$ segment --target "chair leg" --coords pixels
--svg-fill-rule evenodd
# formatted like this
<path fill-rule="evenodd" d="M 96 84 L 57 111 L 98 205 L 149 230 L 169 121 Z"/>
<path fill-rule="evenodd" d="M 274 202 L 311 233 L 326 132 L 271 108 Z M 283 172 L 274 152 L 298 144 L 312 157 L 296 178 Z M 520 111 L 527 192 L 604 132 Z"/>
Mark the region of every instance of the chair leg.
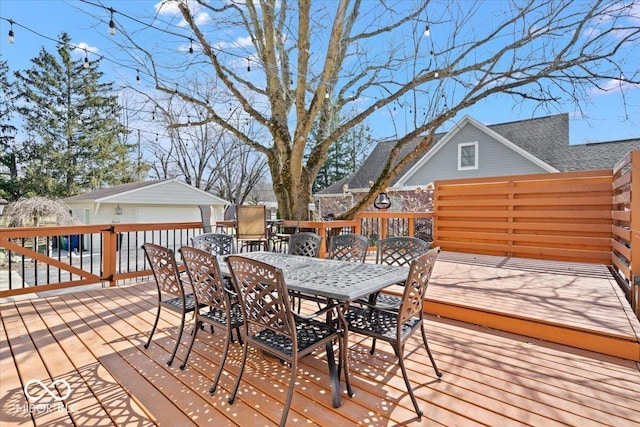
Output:
<path fill-rule="evenodd" d="M 186 313 L 183 311 L 182 315 L 180 328 L 178 332 L 178 335 L 174 349 L 170 358 L 167 364 L 170 367 L 174 359 L 181 340 L 182 335 L 185 324 L 185 319 Z"/>
<path fill-rule="evenodd" d="M 370 351 L 369 351 L 371 355 L 373 355 L 375 351 L 376 342 L 376 338 L 373 338 L 372 341 L 372 343 Z"/>
<path fill-rule="evenodd" d="M 228 399 L 228 404 L 233 404 L 236 396 L 246 363 L 247 356 L 247 352 L 248 342 L 243 345 L 242 359 L 240 367 L 240 371 L 237 378 L 233 391 L 231 395 Z"/>
<path fill-rule="evenodd" d="M 437 367 L 436 363 L 433 357 L 429 347 L 426 335 L 424 328 L 424 321 L 421 326 L 421 331 L 424 344 L 431 362 L 431 363 L 438 378 L 442 377 L 442 374 Z"/>
<path fill-rule="evenodd" d="M 411 385 L 409 381 L 404 363 L 404 346 L 400 346 L 396 348 L 394 344 L 395 352 L 398 357 L 400 366 L 406 386 L 417 414 L 418 418 L 421 418 L 423 414 L 419 407 L 416 399 Z"/>
<path fill-rule="evenodd" d="M 228 325 L 226 329 L 227 335 L 227 340 L 226 338 L 223 350 L 222 357 L 212 385 L 209 390 L 209 392 L 212 396 L 214 394 L 225 363 L 227 357 L 230 339 L 228 338 L 232 336 L 232 331 Z"/>
<path fill-rule="evenodd" d="M 180 366 L 180 369 L 183 370 L 185 369 L 191 351 L 194 344 L 197 333 L 197 332 L 203 324 L 201 321 L 196 321 L 191 336 L 191 340 L 186 354 L 183 362 Z"/>
<path fill-rule="evenodd" d="M 238 342 L 241 345 L 243 345 L 243 342 L 240 330 L 240 328 L 235 328 L 236 331 Z M 230 333 L 232 337 L 233 333 L 232 330 Z M 232 341 L 233 343 L 233 340 Z"/>
<path fill-rule="evenodd" d="M 143 348 L 147 349 L 148 348 L 150 344 L 154 333 L 158 323 L 160 315 L 161 306 L 158 303 L 156 318 L 150 333 L 147 341 Z"/>
<path fill-rule="evenodd" d="M 293 389 L 295 385 L 295 380 L 297 372 L 297 359 L 294 359 L 291 363 L 291 377 L 288 390 L 284 408 L 280 423 L 280 427 L 284 427 L 285 426 L 292 399 L 293 393 Z"/>

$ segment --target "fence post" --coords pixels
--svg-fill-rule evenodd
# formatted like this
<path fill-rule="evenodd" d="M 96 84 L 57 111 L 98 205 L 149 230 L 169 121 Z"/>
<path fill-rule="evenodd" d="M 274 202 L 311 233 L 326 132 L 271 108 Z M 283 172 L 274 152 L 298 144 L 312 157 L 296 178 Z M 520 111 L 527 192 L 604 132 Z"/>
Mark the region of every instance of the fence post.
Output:
<path fill-rule="evenodd" d="M 109 286 L 112 287 L 116 286 L 115 273 L 116 275 L 117 243 L 117 234 L 115 231 L 115 227 L 112 225 L 111 227 L 102 233 L 103 237 L 104 246 L 103 269 L 104 273 L 103 274 L 109 281 Z"/>
<path fill-rule="evenodd" d="M 630 232 L 631 240 L 630 244 L 631 250 L 631 256 L 630 265 L 632 281 L 630 292 L 630 296 L 632 307 L 637 317 L 640 319 L 640 281 L 636 281 L 635 278 L 640 275 L 640 150 L 634 150 L 631 154 L 630 210 L 631 210 Z"/>

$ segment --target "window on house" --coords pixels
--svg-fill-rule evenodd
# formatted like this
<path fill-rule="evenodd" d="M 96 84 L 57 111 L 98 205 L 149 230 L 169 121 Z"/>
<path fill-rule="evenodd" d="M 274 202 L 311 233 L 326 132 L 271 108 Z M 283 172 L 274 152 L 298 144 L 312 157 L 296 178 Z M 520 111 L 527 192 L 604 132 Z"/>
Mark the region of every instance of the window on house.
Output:
<path fill-rule="evenodd" d="M 458 170 L 463 170 L 478 169 L 478 142 L 473 142 L 471 143 L 463 143 L 458 145 Z"/>

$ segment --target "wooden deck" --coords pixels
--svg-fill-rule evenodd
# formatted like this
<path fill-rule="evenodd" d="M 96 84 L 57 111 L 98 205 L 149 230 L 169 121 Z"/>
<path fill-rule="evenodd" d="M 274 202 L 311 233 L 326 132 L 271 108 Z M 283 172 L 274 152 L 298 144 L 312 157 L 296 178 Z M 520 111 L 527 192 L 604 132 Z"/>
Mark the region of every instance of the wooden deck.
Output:
<path fill-rule="evenodd" d="M 149 283 L 116 288 L 79 292 L 44 298 L 11 302 L 0 305 L 2 328 L 0 336 L 0 425 L 205 425 L 273 425 L 279 421 L 290 369 L 277 362 L 252 353 L 235 405 L 225 402 L 238 370 L 239 345 L 233 345 L 216 394 L 209 397 L 208 390 L 221 354 L 222 334 L 201 331 L 186 369 L 181 372 L 178 359 L 171 368 L 166 366 L 178 317 L 165 311 L 152 345 L 146 351 L 142 345 L 154 319 L 155 291 Z M 304 359 L 287 424 L 292 425 L 351 425 L 532 426 L 640 426 L 640 364 L 631 360 L 431 315 L 427 321 L 431 348 L 444 377 L 438 382 L 417 336 L 409 342 L 408 370 L 425 417 L 418 422 L 390 347 L 380 342 L 374 358 L 368 354 L 370 342 L 352 334 L 349 353 L 355 397 L 349 399 L 343 389 L 343 405 L 332 409 L 327 369 L 323 352 Z M 608 280 L 601 270 L 577 272 L 559 264 L 553 275 L 548 262 L 514 266 L 517 260 L 485 258 L 455 259 L 454 255 L 444 253 L 438 263 L 429 292 L 429 310 L 448 310 L 452 314 L 480 315 L 481 320 L 500 318 L 503 327 L 522 321 L 561 329 L 565 318 L 570 330 L 595 330 L 603 336 L 637 334 L 637 324 L 612 319 L 624 304 L 614 307 L 612 296 L 599 296 L 589 281 Z M 47 386 L 58 379 L 58 394 L 66 392 L 60 380 L 68 381 L 72 392 L 65 401 L 47 406 L 49 395 L 30 406 L 23 389 L 30 380 L 39 380 Z M 29 389 L 32 395 L 45 394 L 37 384 Z M 181 347 L 177 358 L 184 357 L 185 347 Z M 575 297 L 573 308 L 564 304 Z"/>

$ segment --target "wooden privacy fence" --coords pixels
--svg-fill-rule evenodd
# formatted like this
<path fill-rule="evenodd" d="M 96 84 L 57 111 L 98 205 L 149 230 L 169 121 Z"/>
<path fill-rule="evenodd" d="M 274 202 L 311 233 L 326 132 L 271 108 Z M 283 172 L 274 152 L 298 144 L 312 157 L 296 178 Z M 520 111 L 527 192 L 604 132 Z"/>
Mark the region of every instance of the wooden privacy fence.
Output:
<path fill-rule="evenodd" d="M 612 243 L 611 263 L 620 280 L 618 281 L 625 292 L 637 317 L 640 319 L 640 151 L 633 151 L 626 156 L 613 168 L 613 193 L 612 230 L 613 234 Z"/>
<path fill-rule="evenodd" d="M 611 264 L 612 240 L 612 184 L 613 176 L 611 170 L 525 175 L 490 178 L 439 181 L 435 182 L 434 207 L 434 241 L 444 250 L 505 256 Z"/>

